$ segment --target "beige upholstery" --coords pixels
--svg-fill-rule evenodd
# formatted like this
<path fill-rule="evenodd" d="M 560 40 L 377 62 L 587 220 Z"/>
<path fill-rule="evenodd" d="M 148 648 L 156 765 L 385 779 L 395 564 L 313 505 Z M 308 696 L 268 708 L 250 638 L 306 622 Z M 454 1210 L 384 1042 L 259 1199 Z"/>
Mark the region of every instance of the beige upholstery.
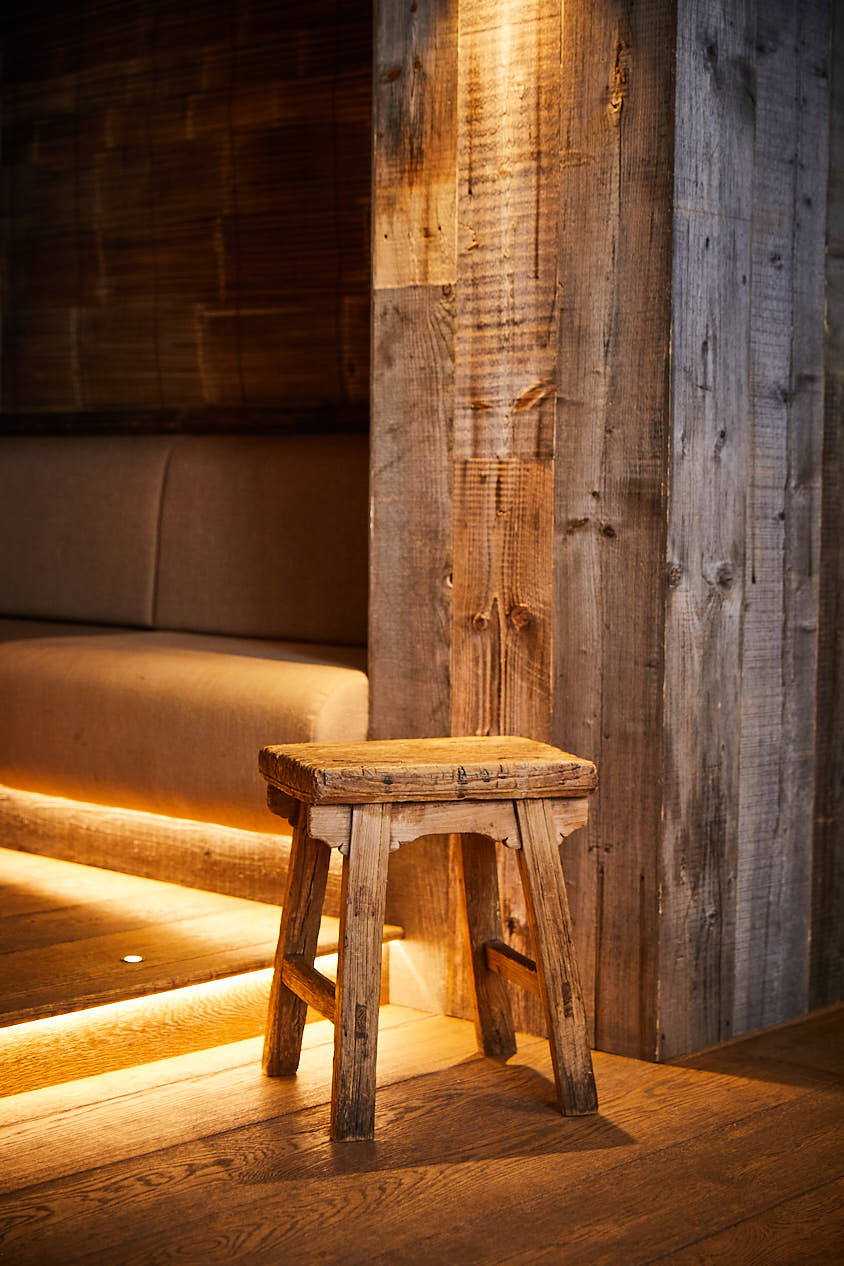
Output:
<path fill-rule="evenodd" d="M 86 437 L 6 438 L 0 449 L 0 611 L 9 615 L 139 625 L 152 624 L 158 524 L 165 469 L 175 439 L 162 437 Z"/>
<path fill-rule="evenodd" d="M 14 788 L 264 831 L 273 829 L 256 763 L 258 750 L 269 743 L 364 739 L 367 731 L 366 624 L 367 588 L 367 441 L 361 437 L 121 437 L 3 439 L 0 443 L 0 612 L 11 618 L 0 619 L 0 782 Z"/>
<path fill-rule="evenodd" d="M 5 438 L 0 447 L 0 612 L 5 615 L 351 645 L 365 644 L 367 611 L 368 453 L 365 437 L 122 437 Z"/>
<path fill-rule="evenodd" d="M 162 505 L 159 565 L 154 623 L 155 627 L 268 638 L 363 645 L 366 641 L 367 601 L 368 458 L 366 440 L 356 436 L 304 437 L 285 438 L 233 437 L 195 437 L 183 439 L 173 451 L 167 474 Z"/>
<path fill-rule="evenodd" d="M 0 619 L 0 782 L 16 788 L 266 831 L 274 822 L 266 811 L 264 783 L 257 771 L 257 751 L 270 742 L 362 740 L 367 730 L 367 682 L 363 650 L 188 634 L 55 625 Z"/>

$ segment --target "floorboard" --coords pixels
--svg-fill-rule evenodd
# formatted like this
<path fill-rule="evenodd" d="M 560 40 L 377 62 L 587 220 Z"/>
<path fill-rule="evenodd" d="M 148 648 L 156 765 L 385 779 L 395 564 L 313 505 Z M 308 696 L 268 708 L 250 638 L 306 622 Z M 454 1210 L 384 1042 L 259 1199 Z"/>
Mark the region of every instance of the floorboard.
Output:
<path fill-rule="evenodd" d="M 0 848 L 0 1028 L 266 968 L 273 962 L 281 907 Z M 337 952 L 339 919 L 323 917 L 317 953 L 324 955 Z M 400 929 L 385 928 L 385 940 L 400 935 Z M 125 963 L 126 954 L 139 956 L 142 962 Z"/>
<path fill-rule="evenodd" d="M 844 1100 L 836 1053 L 844 1040 L 844 1007 L 726 1048 L 691 1061 L 661 1066 L 595 1053 L 601 1112 L 593 1118 L 564 1119 L 555 1111 L 549 1048 L 539 1038 L 521 1038 L 518 1052 L 506 1065 L 478 1056 L 470 1023 L 386 1006 L 381 1015 L 375 1143 L 330 1144 L 327 1137 L 333 1031 L 325 1021 L 308 1026 L 298 1077 L 269 1080 L 260 1073 L 260 1041 L 255 1037 L 0 1099 L 0 1261 L 137 1264 L 294 1261 L 398 1263 L 563 1263 L 828 1262 L 841 1261 L 840 1184 L 844 1170 L 841 1142 Z"/>

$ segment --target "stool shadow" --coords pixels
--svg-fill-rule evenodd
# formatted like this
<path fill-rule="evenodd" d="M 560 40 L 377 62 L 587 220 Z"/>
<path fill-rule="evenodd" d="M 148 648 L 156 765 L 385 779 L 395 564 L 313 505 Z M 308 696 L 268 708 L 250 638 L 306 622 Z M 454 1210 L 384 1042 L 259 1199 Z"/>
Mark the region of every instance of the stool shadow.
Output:
<path fill-rule="evenodd" d="M 369 1143 L 324 1143 L 319 1160 L 311 1154 L 317 1171 L 326 1177 L 424 1166 L 513 1159 L 625 1147 L 635 1143 L 629 1134 L 600 1116 L 562 1117 L 557 1106 L 553 1082 L 534 1069 L 516 1062 L 505 1064 L 475 1056 L 445 1070 L 419 1076 L 379 1089 L 376 1110 L 376 1139 Z"/>

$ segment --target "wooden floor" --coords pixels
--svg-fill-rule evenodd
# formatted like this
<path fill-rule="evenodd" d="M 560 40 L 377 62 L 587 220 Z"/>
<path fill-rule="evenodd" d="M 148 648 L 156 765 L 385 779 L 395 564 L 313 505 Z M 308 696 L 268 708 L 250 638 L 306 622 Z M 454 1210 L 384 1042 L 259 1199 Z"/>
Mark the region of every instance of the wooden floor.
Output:
<path fill-rule="evenodd" d="M 281 907 L 0 848 L 0 1027 L 262 969 L 273 962 Z M 339 920 L 325 916 L 321 923 L 318 953 L 325 956 L 337 951 Z M 386 941 L 402 934 L 399 928 L 385 928 Z M 265 991 L 260 991 L 261 1024 L 266 1013 Z M 140 962 L 125 962 L 125 955 L 135 955 Z"/>
<path fill-rule="evenodd" d="M 471 1024 L 386 1006 L 381 1017 L 376 1143 L 330 1144 L 327 1136 L 332 1029 L 324 1020 L 307 1026 L 301 1070 L 295 1079 L 267 1080 L 260 1073 L 260 1038 L 254 1037 L 121 1067 L 119 1041 L 86 1033 L 80 1071 L 97 1073 L 71 1081 L 74 1035 L 64 1034 L 63 1082 L 0 1099 L 0 1263 L 85 1263 L 137 1266 L 167 1263 L 567 1263 L 780 1264 L 842 1261 L 844 1010 L 840 1008 L 675 1066 L 656 1066 L 598 1053 L 595 1060 L 601 1110 L 596 1118 L 562 1119 L 552 1108 L 551 1064 L 544 1041 L 526 1037 L 507 1066 L 477 1056 Z M 99 1012 L 100 1028 L 120 1023 L 118 1006 Z M 133 1032 L 143 1029 L 142 1003 L 133 1003 Z M 18 1030 L 34 1043 L 45 1020 Z M 170 999 L 171 1027 L 178 1032 L 179 1000 Z M 15 1058 L 27 1062 L 26 1041 Z"/>

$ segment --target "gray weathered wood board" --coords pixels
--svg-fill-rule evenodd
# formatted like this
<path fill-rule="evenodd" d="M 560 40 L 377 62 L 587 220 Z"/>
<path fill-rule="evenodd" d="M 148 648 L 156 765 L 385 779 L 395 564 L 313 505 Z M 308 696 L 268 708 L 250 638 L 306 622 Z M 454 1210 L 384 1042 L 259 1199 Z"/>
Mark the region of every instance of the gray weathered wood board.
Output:
<path fill-rule="evenodd" d="M 844 495 L 844 17 L 839 6 L 832 6 L 829 188 L 827 208 L 826 317 L 822 530 L 820 588 L 820 621 L 812 909 L 811 969 L 809 1002 L 812 1007 L 826 1006 L 840 999 L 844 985 L 844 725 L 844 517 L 842 506 Z"/>
<path fill-rule="evenodd" d="M 656 1011 L 653 987 L 657 909 L 655 841 L 660 837 L 664 557 L 668 410 L 666 353 L 670 323 L 673 16 L 670 5 L 650 6 L 642 12 L 616 4 L 565 7 L 562 98 L 559 382 L 556 473 L 554 742 L 566 742 L 598 763 L 600 787 L 588 831 L 574 834 L 563 849 L 580 965 L 598 1045 L 639 1055 L 652 1054 Z"/>
<path fill-rule="evenodd" d="M 554 15 L 539 2 L 522 11 L 519 37 L 504 40 L 509 10 L 457 3 L 459 119 L 452 482 L 433 498 L 441 521 L 451 506 L 453 572 L 450 695 L 453 731 L 503 727 L 543 736 L 546 655 L 552 662 L 552 742 L 597 762 L 600 786 L 588 831 L 567 841 L 564 851 L 578 955 L 598 1045 L 635 1055 L 668 1057 L 801 1012 L 812 998 L 832 1001 L 826 964 L 840 961 L 833 908 L 840 886 L 840 732 L 836 656 L 840 641 L 840 321 L 835 325 L 841 213 L 833 195 L 827 276 L 831 322 L 827 340 L 824 547 L 820 553 L 824 211 L 826 206 L 828 12 L 821 0 L 802 5 L 665 0 L 634 10 L 619 3 L 564 8 L 558 47 Z M 504 933 L 518 949 L 530 949 L 509 857 L 500 861 Z M 537 114 L 533 218 L 527 211 L 526 102 L 532 91 Z M 818 811 L 812 879 L 811 808 L 814 772 L 816 694 L 820 701 Z M 534 646 L 505 619 L 530 577 L 527 620 Z M 549 513 L 553 515 L 553 594 L 546 612 L 547 543 Z M 424 695 L 395 697 L 401 715 L 425 714 Z M 553 250 L 557 260 L 553 309 L 541 278 Z M 543 54 L 531 63 L 527 30 L 543 31 Z M 809 993 L 810 891 L 816 949 Z M 537 377 L 517 392 L 517 377 L 529 363 Z M 559 219 L 549 214 L 549 189 L 557 184 Z M 558 125 L 558 167 L 546 161 Z M 556 350 L 547 355 L 539 313 Z M 511 402 L 531 404 L 519 419 Z"/>

